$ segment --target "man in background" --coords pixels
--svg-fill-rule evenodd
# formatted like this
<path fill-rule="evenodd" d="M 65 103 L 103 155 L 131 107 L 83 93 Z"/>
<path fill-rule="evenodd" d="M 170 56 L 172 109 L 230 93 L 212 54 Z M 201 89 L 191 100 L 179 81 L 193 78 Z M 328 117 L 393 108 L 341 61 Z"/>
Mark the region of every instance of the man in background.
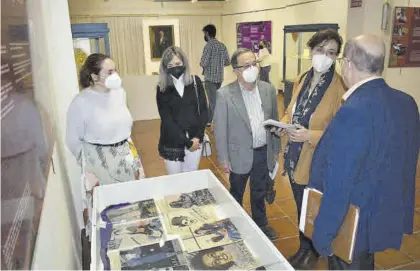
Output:
<path fill-rule="evenodd" d="M 343 78 L 349 89 L 343 97 L 344 103 L 328 127 L 319 143 L 313 157 L 309 185 L 321 191 L 323 195 L 318 215 L 315 220 L 313 236 L 313 243 L 317 251 L 324 256 L 328 256 L 329 269 L 374 270 L 374 253 L 390 248 L 399 249 L 403 235 L 412 233 L 413 227 L 416 169 L 420 144 L 420 124 L 417 104 L 412 97 L 387 85 L 381 75 L 384 68 L 385 46 L 381 39 L 372 35 L 364 35 L 351 40 L 345 46 L 342 68 Z M 348 264 L 333 254 L 331 243 L 337 235 L 347 213 L 350 204 L 360 207 L 360 215 L 352 263 Z"/>
<path fill-rule="evenodd" d="M 221 42 L 216 39 L 216 27 L 210 23 L 203 28 L 204 38 L 207 43 L 204 48 L 203 54 L 201 60 L 200 65 L 203 69 L 203 71 L 205 82 L 205 87 L 207 94 L 210 106 L 210 111 L 208 123 L 208 127 L 210 126 L 213 119 L 216 103 L 216 91 L 220 88 L 224 78 L 224 67 L 230 65 L 229 56 L 226 46 Z"/>
<path fill-rule="evenodd" d="M 280 138 L 266 130 L 262 123 L 268 119 L 278 120 L 278 111 L 276 90 L 271 84 L 257 80 L 259 72 L 255 55 L 251 50 L 240 48 L 233 54 L 231 63 L 237 77 L 236 81 L 220 89 L 217 93 L 217 99 L 216 110 L 214 119 L 216 144 L 218 159 L 226 173 L 230 173 L 230 192 L 237 202 L 242 205 L 243 198 L 248 178 L 250 178 L 250 189 L 252 218 L 270 240 L 277 239 L 277 234 L 268 224 L 266 212 L 265 199 L 272 183 L 268 172 L 274 170 L 280 149 Z"/>

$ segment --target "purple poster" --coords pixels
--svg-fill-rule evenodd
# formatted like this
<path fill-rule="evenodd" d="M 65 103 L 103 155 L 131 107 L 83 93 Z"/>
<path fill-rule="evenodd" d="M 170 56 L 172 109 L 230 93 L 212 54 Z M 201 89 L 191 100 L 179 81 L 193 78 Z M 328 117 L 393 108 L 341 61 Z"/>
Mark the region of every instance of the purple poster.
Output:
<path fill-rule="evenodd" d="M 252 50 L 257 53 L 259 49 L 258 47 L 261 40 L 264 40 L 270 53 L 272 53 L 272 25 L 271 21 L 263 21 L 259 22 L 255 22 L 237 23 L 237 48 L 247 48 Z"/>

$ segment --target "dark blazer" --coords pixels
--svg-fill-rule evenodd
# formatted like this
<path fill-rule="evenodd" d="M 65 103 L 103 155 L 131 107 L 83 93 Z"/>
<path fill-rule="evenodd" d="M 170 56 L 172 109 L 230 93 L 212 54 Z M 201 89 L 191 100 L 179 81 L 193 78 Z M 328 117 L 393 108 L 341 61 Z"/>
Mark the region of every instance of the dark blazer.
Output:
<path fill-rule="evenodd" d="M 156 98 L 158 109 L 161 119 L 161 124 L 159 146 L 158 146 L 160 155 L 165 159 L 172 161 L 183 161 L 185 154 L 185 148 L 189 148 L 193 145 L 191 139 L 199 138 L 202 143 L 205 129 L 208 119 L 207 101 L 203 85 L 199 77 L 195 75 L 197 86 L 198 99 L 194 88 L 194 84 L 186 85 L 184 91 L 182 98 L 174 86 L 169 86 L 163 93 L 158 86 Z M 200 114 L 198 114 L 198 106 L 200 109 Z"/>
<path fill-rule="evenodd" d="M 404 233 L 412 233 L 413 227 L 416 169 L 420 144 L 420 124 L 417 104 L 412 97 L 388 86 L 383 79 L 375 79 L 360 86 L 345 102 L 335 116 L 318 144 L 313 157 L 309 185 L 323 192 L 323 196 L 318 216 L 315 221 L 313 240 L 315 247 L 320 254 L 325 256 L 331 254 L 331 243 L 341 226 L 350 204 L 360 207 L 360 217 L 355 249 L 355 255 L 365 251 L 373 253 L 390 248 L 399 249 Z"/>

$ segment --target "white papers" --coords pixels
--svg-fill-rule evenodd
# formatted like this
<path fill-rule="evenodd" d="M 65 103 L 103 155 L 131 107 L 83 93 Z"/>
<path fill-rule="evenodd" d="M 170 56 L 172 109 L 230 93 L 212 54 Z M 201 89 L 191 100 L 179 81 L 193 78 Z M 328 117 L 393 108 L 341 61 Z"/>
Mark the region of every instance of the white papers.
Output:
<path fill-rule="evenodd" d="M 289 124 L 277 121 L 270 119 L 268 120 L 267 120 L 262 123 L 264 127 L 265 126 L 273 126 L 277 128 L 280 128 L 288 130 L 295 130 L 297 129 L 295 125 L 291 124 Z"/>
<path fill-rule="evenodd" d="M 279 168 L 279 164 L 277 161 L 276 164 L 272 172 L 269 172 L 269 175 L 272 180 L 274 180 L 277 174 Z"/>

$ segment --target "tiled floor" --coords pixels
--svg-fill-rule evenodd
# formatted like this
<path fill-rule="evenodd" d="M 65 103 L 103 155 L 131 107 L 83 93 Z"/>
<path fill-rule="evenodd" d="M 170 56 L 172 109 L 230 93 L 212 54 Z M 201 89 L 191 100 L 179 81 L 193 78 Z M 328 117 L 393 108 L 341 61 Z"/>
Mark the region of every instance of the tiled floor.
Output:
<path fill-rule="evenodd" d="M 276 181 L 277 198 L 273 205 L 267 205 L 267 212 L 270 225 L 275 228 L 279 235 L 279 239 L 274 244 L 286 258 L 290 256 L 298 249 L 298 239 L 297 214 L 295 204 L 292 198 L 292 194 L 289 182 L 287 178 L 277 174 Z M 405 236 L 402 247 L 400 251 L 390 250 L 376 254 L 376 269 L 385 269 L 420 270 L 420 162 L 419 160 L 416 187 L 416 211 L 414 225 L 415 234 L 409 236 Z M 157 149 L 160 121 L 153 120 L 151 121 L 139 121 L 135 123 L 133 130 L 133 138 L 141 156 L 147 177 L 151 177 L 165 175 L 166 171 L 163 160 L 159 156 Z M 216 161 L 215 150 L 212 157 L 202 159 L 200 163 L 200 169 L 211 169 L 221 182 L 228 188 L 228 175 L 223 172 Z M 320 259 L 316 268 L 320 270 L 327 270 L 327 263 L 325 259 Z M 248 188 L 244 200 L 244 208 L 250 213 L 249 192 Z M 282 99 L 279 97 L 279 104 L 282 104 Z M 284 111 L 280 107 L 279 112 Z M 278 162 L 282 163 L 280 157 Z M 213 139 L 210 133 L 211 141 Z"/>

